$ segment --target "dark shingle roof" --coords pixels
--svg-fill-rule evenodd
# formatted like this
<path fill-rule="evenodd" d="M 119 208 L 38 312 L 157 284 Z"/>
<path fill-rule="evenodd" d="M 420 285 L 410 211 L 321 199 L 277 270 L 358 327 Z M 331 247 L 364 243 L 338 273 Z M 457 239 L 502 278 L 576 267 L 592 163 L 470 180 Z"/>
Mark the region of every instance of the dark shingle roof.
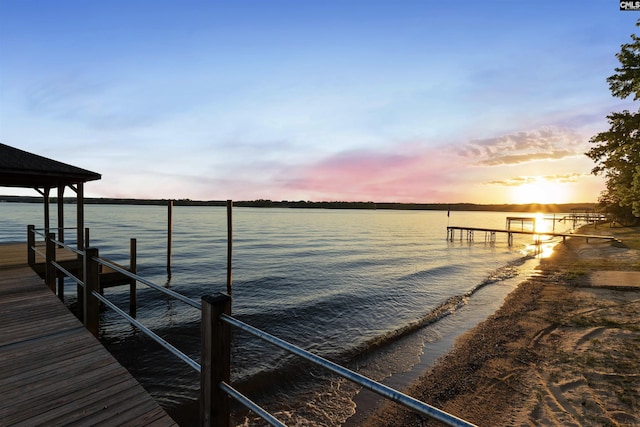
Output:
<path fill-rule="evenodd" d="M 83 169 L 34 154 L 0 143 L 0 186 L 11 187 L 23 187 L 34 188 L 55 187 L 101 179 L 100 174 Z"/>

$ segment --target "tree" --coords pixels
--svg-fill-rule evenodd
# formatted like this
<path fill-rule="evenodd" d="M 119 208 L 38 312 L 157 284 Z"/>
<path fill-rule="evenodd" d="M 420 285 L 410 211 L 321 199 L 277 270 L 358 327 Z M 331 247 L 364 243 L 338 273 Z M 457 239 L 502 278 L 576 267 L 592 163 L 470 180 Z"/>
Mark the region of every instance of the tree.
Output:
<path fill-rule="evenodd" d="M 637 222 L 640 218 L 640 109 L 636 112 L 624 111 L 607 115 L 610 126 L 608 131 L 597 134 L 591 138 L 590 143 L 595 144 L 586 154 L 597 164 L 591 172 L 596 175 L 604 174 L 606 181 L 606 190 L 602 193 L 599 201 L 606 210 L 614 214 L 621 220 L 625 222 Z M 640 38 L 633 33 L 631 43 L 623 44 L 620 51 L 616 56 L 622 66 L 614 69 L 616 73 L 607 79 L 613 96 L 623 99 L 633 95 L 633 101 L 638 101 L 640 97 Z M 640 19 L 636 25 L 640 27 Z"/>

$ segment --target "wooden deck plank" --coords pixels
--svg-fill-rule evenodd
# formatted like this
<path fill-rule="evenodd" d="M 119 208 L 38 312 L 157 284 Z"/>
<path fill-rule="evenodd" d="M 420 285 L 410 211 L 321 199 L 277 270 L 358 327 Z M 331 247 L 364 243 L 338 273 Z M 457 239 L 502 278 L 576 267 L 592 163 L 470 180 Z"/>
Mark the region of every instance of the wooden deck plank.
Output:
<path fill-rule="evenodd" d="M 27 264 L 27 244 L 23 242 L 24 243 L 12 243 L 4 244 L 0 245 L 0 268 L 13 268 L 17 266 L 23 266 Z"/>
<path fill-rule="evenodd" d="M 151 425 L 177 425 L 131 376 L 64 306 L 29 267 L 5 267 L 21 256 L 9 256 L 5 245 L 0 245 L 0 273 L 0 394 L 0 425 Z M 16 250 L 21 250 L 20 245 L 11 245 Z M 26 245 L 24 255 L 26 262 Z"/>

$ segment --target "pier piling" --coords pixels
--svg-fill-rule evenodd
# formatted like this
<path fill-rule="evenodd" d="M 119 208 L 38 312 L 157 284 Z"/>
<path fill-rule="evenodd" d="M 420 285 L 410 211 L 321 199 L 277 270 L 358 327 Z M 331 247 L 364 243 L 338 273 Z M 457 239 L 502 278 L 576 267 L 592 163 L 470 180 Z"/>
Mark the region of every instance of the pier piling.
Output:
<path fill-rule="evenodd" d="M 97 339 L 99 330 L 99 302 L 93 294 L 94 291 L 99 292 L 100 287 L 99 282 L 99 267 L 98 262 L 93 259 L 99 257 L 98 249 L 90 247 L 85 249 L 85 269 L 84 267 L 85 274 L 84 281 L 85 285 L 84 294 L 84 320 L 85 326 Z"/>
<path fill-rule="evenodd" d="M 201 342 L 200 418 L 202 426 L 230 427 L 230 396 L 219 387 L 220 382 L 230 383 L 231 340 L 231 326 L 219 319 L 222 314 L 231 315 L 231 296 L 224 294 L 213 295 L 206 295 L 202 297 Z"/>

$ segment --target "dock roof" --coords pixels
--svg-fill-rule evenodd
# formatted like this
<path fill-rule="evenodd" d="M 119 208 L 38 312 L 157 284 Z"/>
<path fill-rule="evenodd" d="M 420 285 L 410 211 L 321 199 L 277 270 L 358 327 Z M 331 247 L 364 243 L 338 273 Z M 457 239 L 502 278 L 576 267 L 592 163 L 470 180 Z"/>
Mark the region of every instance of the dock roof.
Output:
<path fill-rule="evenodd" d="M 0 143 L 0 186 L 13 187 L 40 188 L 52 188 L 101 179 L 101 175 L 97 173 L 34 154 Z"/>

